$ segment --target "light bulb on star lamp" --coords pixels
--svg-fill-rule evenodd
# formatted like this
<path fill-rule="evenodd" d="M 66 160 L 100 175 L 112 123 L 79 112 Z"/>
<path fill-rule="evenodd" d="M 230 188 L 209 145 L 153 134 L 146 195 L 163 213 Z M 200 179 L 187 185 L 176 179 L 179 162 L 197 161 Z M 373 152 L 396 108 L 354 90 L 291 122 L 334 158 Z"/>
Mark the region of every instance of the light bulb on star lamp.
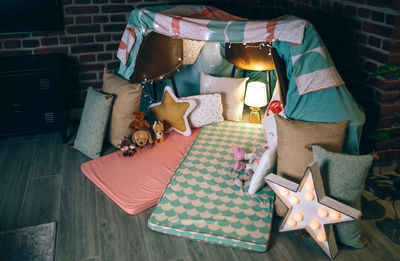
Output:
<path fill-rule="evenodd" d="M 249 84 L 248 82 L 244 103 L 249 106 L 250 106 L 251 110 L 250 114 L 249 115 L 249 122 L 252 123 L 261 123 L 260 107 L 263 107 L 267 105 L 266 86 L 266 84 L 262 82 L 250 82 Z"/>

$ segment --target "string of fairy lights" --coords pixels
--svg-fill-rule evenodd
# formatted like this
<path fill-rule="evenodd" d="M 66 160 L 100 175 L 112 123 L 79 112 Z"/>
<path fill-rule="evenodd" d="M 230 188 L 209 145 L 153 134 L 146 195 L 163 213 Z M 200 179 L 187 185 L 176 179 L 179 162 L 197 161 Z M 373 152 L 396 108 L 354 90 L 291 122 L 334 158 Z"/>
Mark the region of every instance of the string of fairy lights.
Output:
<path fill-rule="evenodd" d="M 162 81 L 166 75 L 169 75 L 176 71 L 179 72 L 181 67 L 183 66 L 183 62 L 182 58 L 178 58 L 178 66 L 177 64 L 174 68 L 158 77 L 157 77 L 150 79 L 144 78 L 144 80 L 142 82 L 142 92 L 144 93 L 144 97 L 150 99 L 149 103 L 152 104 L 153 102 L 157 102 L 157 100 L 153 99 L 153 98 L 150 94 L 150 93 L 145 90 L 145 85 L 146 83 L 150 83 L 152 84 L 156 81 Z"/>
<path fill-rule="evenodd" d="M 149 103 L 152 104 L 153 102 L 157 102 L 145 88 L 145 84 L 148 83 L 152 84 L 157 81 L 161 81 L 164 80 L 165 76 L 173 74 L 174 71 L 179 72 L 181 67 L 184 65 L 182 58 L 178 58 L 178 63 L 174 68 L 167 72 L 157 77 L 149 79 L 145 78 L 143 79 L 142 84 L 142 90 L 144 94 L 144 97 L 148 98 L 150 100 Z M 257 45 L 250 45 L 246 43 L 242 43 L 245 47 L 246 48 L 256 48 L 262 50 L 262 48 L 266 46 L 269 47 L 268 50 L 268 55 L 271 55 L 271 51 L 272 45 L 276 40 L 277 39 L 274 39 L 270 42 L 262 42 Z M 228 48 L 231 48 L 232 44 L 233 43 L 229 43 Z M 189 58 L 193 55 L 189 54 Z"/>

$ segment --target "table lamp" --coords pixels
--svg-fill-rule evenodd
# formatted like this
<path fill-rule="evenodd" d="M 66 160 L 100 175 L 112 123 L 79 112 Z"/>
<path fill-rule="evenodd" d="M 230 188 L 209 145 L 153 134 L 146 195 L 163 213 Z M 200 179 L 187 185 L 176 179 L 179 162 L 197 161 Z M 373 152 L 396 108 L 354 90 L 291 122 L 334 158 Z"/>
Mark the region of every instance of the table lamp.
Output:
<path fill-rule="evenodd" d="M 266 88 L 266 84 L 262 82 L 249 82 L 247 86 L 246 94 L 245 97 L 245 101 L 244 101 L 246 105 L 250 106 L 251 110 L 250 114 L 249 115 L 249 122 L 252 123 L 261 123 L 260 107 L 267 105 Z"/>

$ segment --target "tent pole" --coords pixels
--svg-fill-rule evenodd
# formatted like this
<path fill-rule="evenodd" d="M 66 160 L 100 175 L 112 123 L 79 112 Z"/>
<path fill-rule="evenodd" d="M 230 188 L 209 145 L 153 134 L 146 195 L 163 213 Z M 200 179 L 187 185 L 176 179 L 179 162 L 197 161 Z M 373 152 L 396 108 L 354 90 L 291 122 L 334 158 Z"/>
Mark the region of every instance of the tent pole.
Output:
<path fill-rule="evenodd" d="M 271 88 L 270 77 L 270 70 L 268 70 L 266 71 L 267 83 L 267 102 L 269 103 L 272 97 L 271 96 L 271 92 L 272 92 Z"/>
<path fill-rule="evenodd" d="M 158 101 L 157 100 L 157 95 L 156 82 L 153 82 L 152 84 L 153 94 L 154 100 Z"/>
<path fill-rule="evenodd" d="M 234 65 L 233 65 L 231 74 L 231 78 L 234 78 L 236 70 L 237 67 Z"/>
<path fill-rule="evenodd" d="M 177 97 L 179 98 L 178 91 L 177 89 L 175 80 L 173 74 L 170 78 L 170 79 L 172 83 L 173 89 L 176 96 Z"/>

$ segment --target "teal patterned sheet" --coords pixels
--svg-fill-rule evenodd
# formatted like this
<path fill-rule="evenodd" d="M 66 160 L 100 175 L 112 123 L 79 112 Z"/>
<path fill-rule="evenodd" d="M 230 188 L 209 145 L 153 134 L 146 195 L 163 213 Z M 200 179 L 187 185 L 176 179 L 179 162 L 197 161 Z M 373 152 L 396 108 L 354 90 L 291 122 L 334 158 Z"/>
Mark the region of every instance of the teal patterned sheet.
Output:
<path fill-rule="evenodd" d="M 235 172 L 232 167 L 234 163 L 233 154 L 231 148 L 232 144 L 236 144 L 250 153 L 257 146 L 261 146 L 264 142 L 261 125 L 226 121 L 221 123 L 214 124 L 203 127 L 197 139 L 189 150 L 185 159 L 181 162 L 148 222 L 148 228 L 163 233 L 224 245 L 232 246 L 262 252 L 267 250 L 270 235 L 273 210 L 274 193 L 267 185 L 252 196 L 247 193 L 248 185 L 242 188 L 234 184 L 234 180 L 244 172 Z"/>

